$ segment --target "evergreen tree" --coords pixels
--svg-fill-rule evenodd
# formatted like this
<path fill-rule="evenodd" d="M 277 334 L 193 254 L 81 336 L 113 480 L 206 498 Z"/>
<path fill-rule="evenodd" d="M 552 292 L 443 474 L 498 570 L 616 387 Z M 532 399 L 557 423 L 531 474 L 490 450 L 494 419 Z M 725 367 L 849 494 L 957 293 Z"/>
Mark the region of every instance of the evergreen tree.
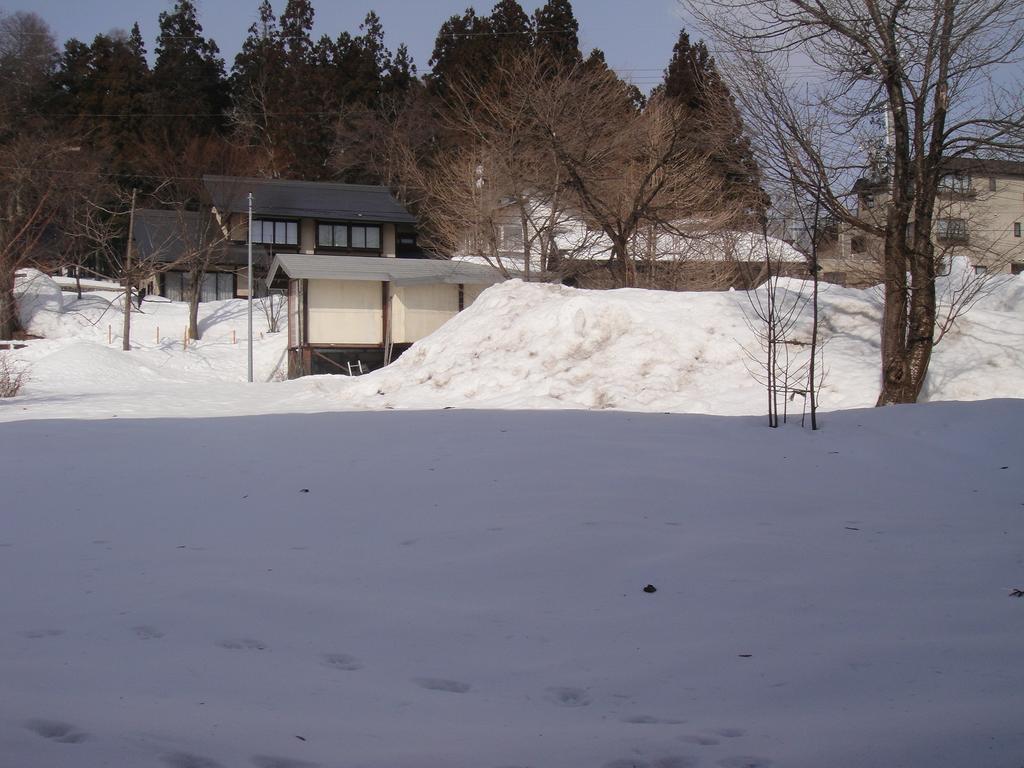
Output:
<path fill-rule="evenodd" d="M 471 6 L 460 16 L 453 16 L 443 23 L 436 38 L 433 53 L 430 60 L 431 72 L 426 78 L 432 94 L 443 95 L 446 91 L 447 85 L 467 76 L 480 81 L 486 79 L 486 74 L 493 65 L 495 48 L 488 17 L 479 17 Z"/>
<path fill-rule="evenodd" d="M 280 36 L 288 66 L 311 63 L 313 50 L 312 31 L 314 16 L 314 10 L 309 0 L 288 0 L 280 19 Z"/>
<path fill-rule="evenodd" d="M 233 65 L 230 86 L 233 121 L 237 137 L 256 150 L 258 170 L 271 177 L 279 176 L 286 162 L 281 156 L 282 132 L 288 129 L 274 113 L 282 107 L 286 92 L 284 80 L 284 48 L 279 27 L 269 0 L 262 0 L 259 6 L 257 20 L 251 26 Z"/>
<path fill-rule="evenodd" d="M 224 64 L 215 41 L 204 37 L 192 0 L 176 0 L 172 10 L 159 15 L 160 32 L 157 38 L 156 57 L 152 78 L 154 110 L 162 119 L 151 121 L 160 127 L 158 141 L 172 149 L 183 147 L 192 137 L 209 135 L 222 129 L 225 123 L 225 113 L 229 103 Z"/>
<path fill-rule="evenodd" d="M 578 34 L 579 24 L 575 17 L 570 0 L 547 0 L 544 6 L 537 9 L 534 15 L 535 48 L 547 52 L 555 62 L 568 66 L 576 65 L 582 61 L 582 55 L 579 46 Z"/>
<path fill-rule="evenodd" d="M 404 98 L 410 91 L 418 85 L 417 70 L 414 62 L 409 54 L 407 46 L 403 43 L 399 45 L 394 56 L 388 65 L 382 84 L 382 98 L 393 101 Z M 387 104 L 385 108 L 392 109 L 394 104 Z"/>
<path fill-rule="evenodd" d="M 69 116 L 64 124 L 83 137 L 83 143 L 95 150 L 117 173 L 136 173 L 141 170 L 139 145 L 148 122 L 147 115 L 150 71 L 145 56 L 145 49 L 136 23 L 131 33 L 115 32 L 108 35 L 98 34 L 89 46 L 73 38 L 67 42 L 54 81 L 58 90 L 59 112 Z"/>
<path fill-rule="evenodd" d="M 510 57 L 527 52 L 531 48 L 533 31 L 530 19 L 517 0 L 499 0 L 493 8 L 489 20 L 489 30 L 494 39 L 492 44 L 498 56 Z"/>
<path fill-rule="evenodd" d="M 761 212 L 767 203 L 760 187 L 760 175 L 749 141 L 745 136 L 742 119 L 732 97 L 703 41 L 692 44 L 686 31 L 681 30 L 662 84 L 656 91 L 656 95 L 670 100 L 686 109 L 694 126 L 693 137 L 699 148 L 710 151 L 712 165 L 721 176 L 727 197 L 742 202 L 753 211 Z"/>

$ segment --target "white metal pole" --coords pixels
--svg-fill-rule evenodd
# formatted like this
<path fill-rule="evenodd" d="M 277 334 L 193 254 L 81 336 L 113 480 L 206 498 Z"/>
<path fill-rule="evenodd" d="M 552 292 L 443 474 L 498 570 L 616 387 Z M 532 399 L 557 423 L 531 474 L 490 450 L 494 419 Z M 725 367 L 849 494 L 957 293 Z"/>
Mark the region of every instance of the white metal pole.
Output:
<path fill-rule="evenodd" d="M 253 222 L 252 211 L 253 197 L 251 191 L 248 195 L 248 231 L 247 238 L 248 256 L 247 260 L 248 278 L 248 382 L 253 383 L 253 294 L 255 289 L 253 275 L 252 244 L 252 226 Z"/>

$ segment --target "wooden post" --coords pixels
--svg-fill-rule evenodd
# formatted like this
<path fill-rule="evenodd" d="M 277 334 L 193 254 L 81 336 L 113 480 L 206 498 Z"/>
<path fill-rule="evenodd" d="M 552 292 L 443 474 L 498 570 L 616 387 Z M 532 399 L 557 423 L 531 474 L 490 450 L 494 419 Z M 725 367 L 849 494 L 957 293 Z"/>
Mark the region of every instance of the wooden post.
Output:
<path fill-rule="evenodd" d="M 236 331 L 232 328 L 231 335 L 231 341 L 232 345 L 236 344 Z"/>
<path fill-rule="evenodd" d="M 112 328 L 111 324 L 108 324 L 108 345 L 112 344 Z"/>
<path fill-rule="evenodd" d="M 159 347 L 160 339 L 160 330 L 158 325 L 156 328 L 156 332 L 155 336 L 156 336 L 155 342 Z"/>
<path fill-rule="evenodd" d="M 187 350 L 188 344 L 188 330 L 187 325 L 183 333 L 183 349 Z"/>

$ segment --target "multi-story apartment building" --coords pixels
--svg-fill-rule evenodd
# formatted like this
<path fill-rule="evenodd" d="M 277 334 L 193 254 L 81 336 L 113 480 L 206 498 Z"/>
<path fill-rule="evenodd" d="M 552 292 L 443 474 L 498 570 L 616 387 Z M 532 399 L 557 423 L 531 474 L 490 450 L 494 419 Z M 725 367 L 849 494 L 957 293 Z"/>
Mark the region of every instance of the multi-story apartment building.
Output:
<path fill-rule="evenodd" d="M 1024 267 L 1024 162 L 959 158 L 947 161 L 936 202 L 932 233 L 937 252 L 948 265 L 955 256 L 966 257 L 976 273 L 1005 273 L 1020 274 Z M 839 228 L 835 242 L 822 251 L 820 262 L 824 279 L 856 285 L 881 281 L 881 244 L 879 239 L 846 226 Z M 862 179 L 855 186 L 858 215 L 863 218 L 880 220 L 884 215 L 888 187 L 886 181 Z"/>

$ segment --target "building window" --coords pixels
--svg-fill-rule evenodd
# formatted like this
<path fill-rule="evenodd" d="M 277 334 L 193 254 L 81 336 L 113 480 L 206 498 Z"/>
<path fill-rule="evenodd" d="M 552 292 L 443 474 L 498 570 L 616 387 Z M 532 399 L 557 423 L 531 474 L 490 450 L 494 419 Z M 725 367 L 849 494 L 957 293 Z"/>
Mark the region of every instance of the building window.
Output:
<path fill-rule="evenodd" d="M 379 251 L 381 242 L 380 227 L 376 225 L 355 225 L 332 223 L 317 223 L 317 246 L 324 248 L 372 250 Z"/>
<path fill-rule="evenodd" d="M 864 236 L 855 236 L 851 238 L 851 252 L 857 254 L 864 253 L 866 249 Z"/>
<path fill-rule="evenodd" d="M 361 225 L 350 227 L 350 240 L 352 248 L 376 250 L 380 250 L 380 228 L 377 226 L 366 226 Z"/>
<path fill-rule="evenodd" d="M 1021 222 L 1014 222 L 1013 227 L 1013 236 L 1019 239 L 1022 235 L 1021 228 L 1022 227 Z"/>
<path fill-rule="evenodd" d="M 254 219 L 252 225 L 252 242 L 258 244 L 285 245 L 298 246 L 298 223 L 293 221 L 262 219 Z"/>
<path fill-rule="evenodd" d="M 522 253 L 524 249 L 523 231 L 521 225 L 503 225 L 501 228 L 501 250 L 518 253 Z"/>
<path fill-rule="evenodd" d="M 319 247 L 334 248 L 344 248 L 348 247 L 348 229 L 347 225 L 339 224 L 327 224 L 319 223 L 317 231 L 317 244 Z"/>
<path fill-rule="evenodd" d="M 987 271 L 987 267 L 983 265 L 974 265 L 974 274 L 978 276 L 984 275 Z"/>
<path fill-rule="evenodd" d="M 966 220 L 958 218 L 944 218 L 936 220 L 936 235 L 938 239 L 951 242 L 962 242 L 966 241 L 968 236 Z"/>
<path fill-rule="evenodd" d="M 1019 275 L 1024 273 L 1024 262 L 1012 262 L 1011 265 L 1011 274 L 1015 275 Z"/>
<path fill-rule="evenodd" d="M 989 191 L 997 191 L 997 180 L 994 176 L 989 178 Z"/>
<path fill-rule="evenodd" d="M 968 194 L 971 190 L 971 178 L 969 174 L 958 172 L 944 174 L 940 179 L 939 184 L 939 191 L 942 192 L 958 194 Z"/>

